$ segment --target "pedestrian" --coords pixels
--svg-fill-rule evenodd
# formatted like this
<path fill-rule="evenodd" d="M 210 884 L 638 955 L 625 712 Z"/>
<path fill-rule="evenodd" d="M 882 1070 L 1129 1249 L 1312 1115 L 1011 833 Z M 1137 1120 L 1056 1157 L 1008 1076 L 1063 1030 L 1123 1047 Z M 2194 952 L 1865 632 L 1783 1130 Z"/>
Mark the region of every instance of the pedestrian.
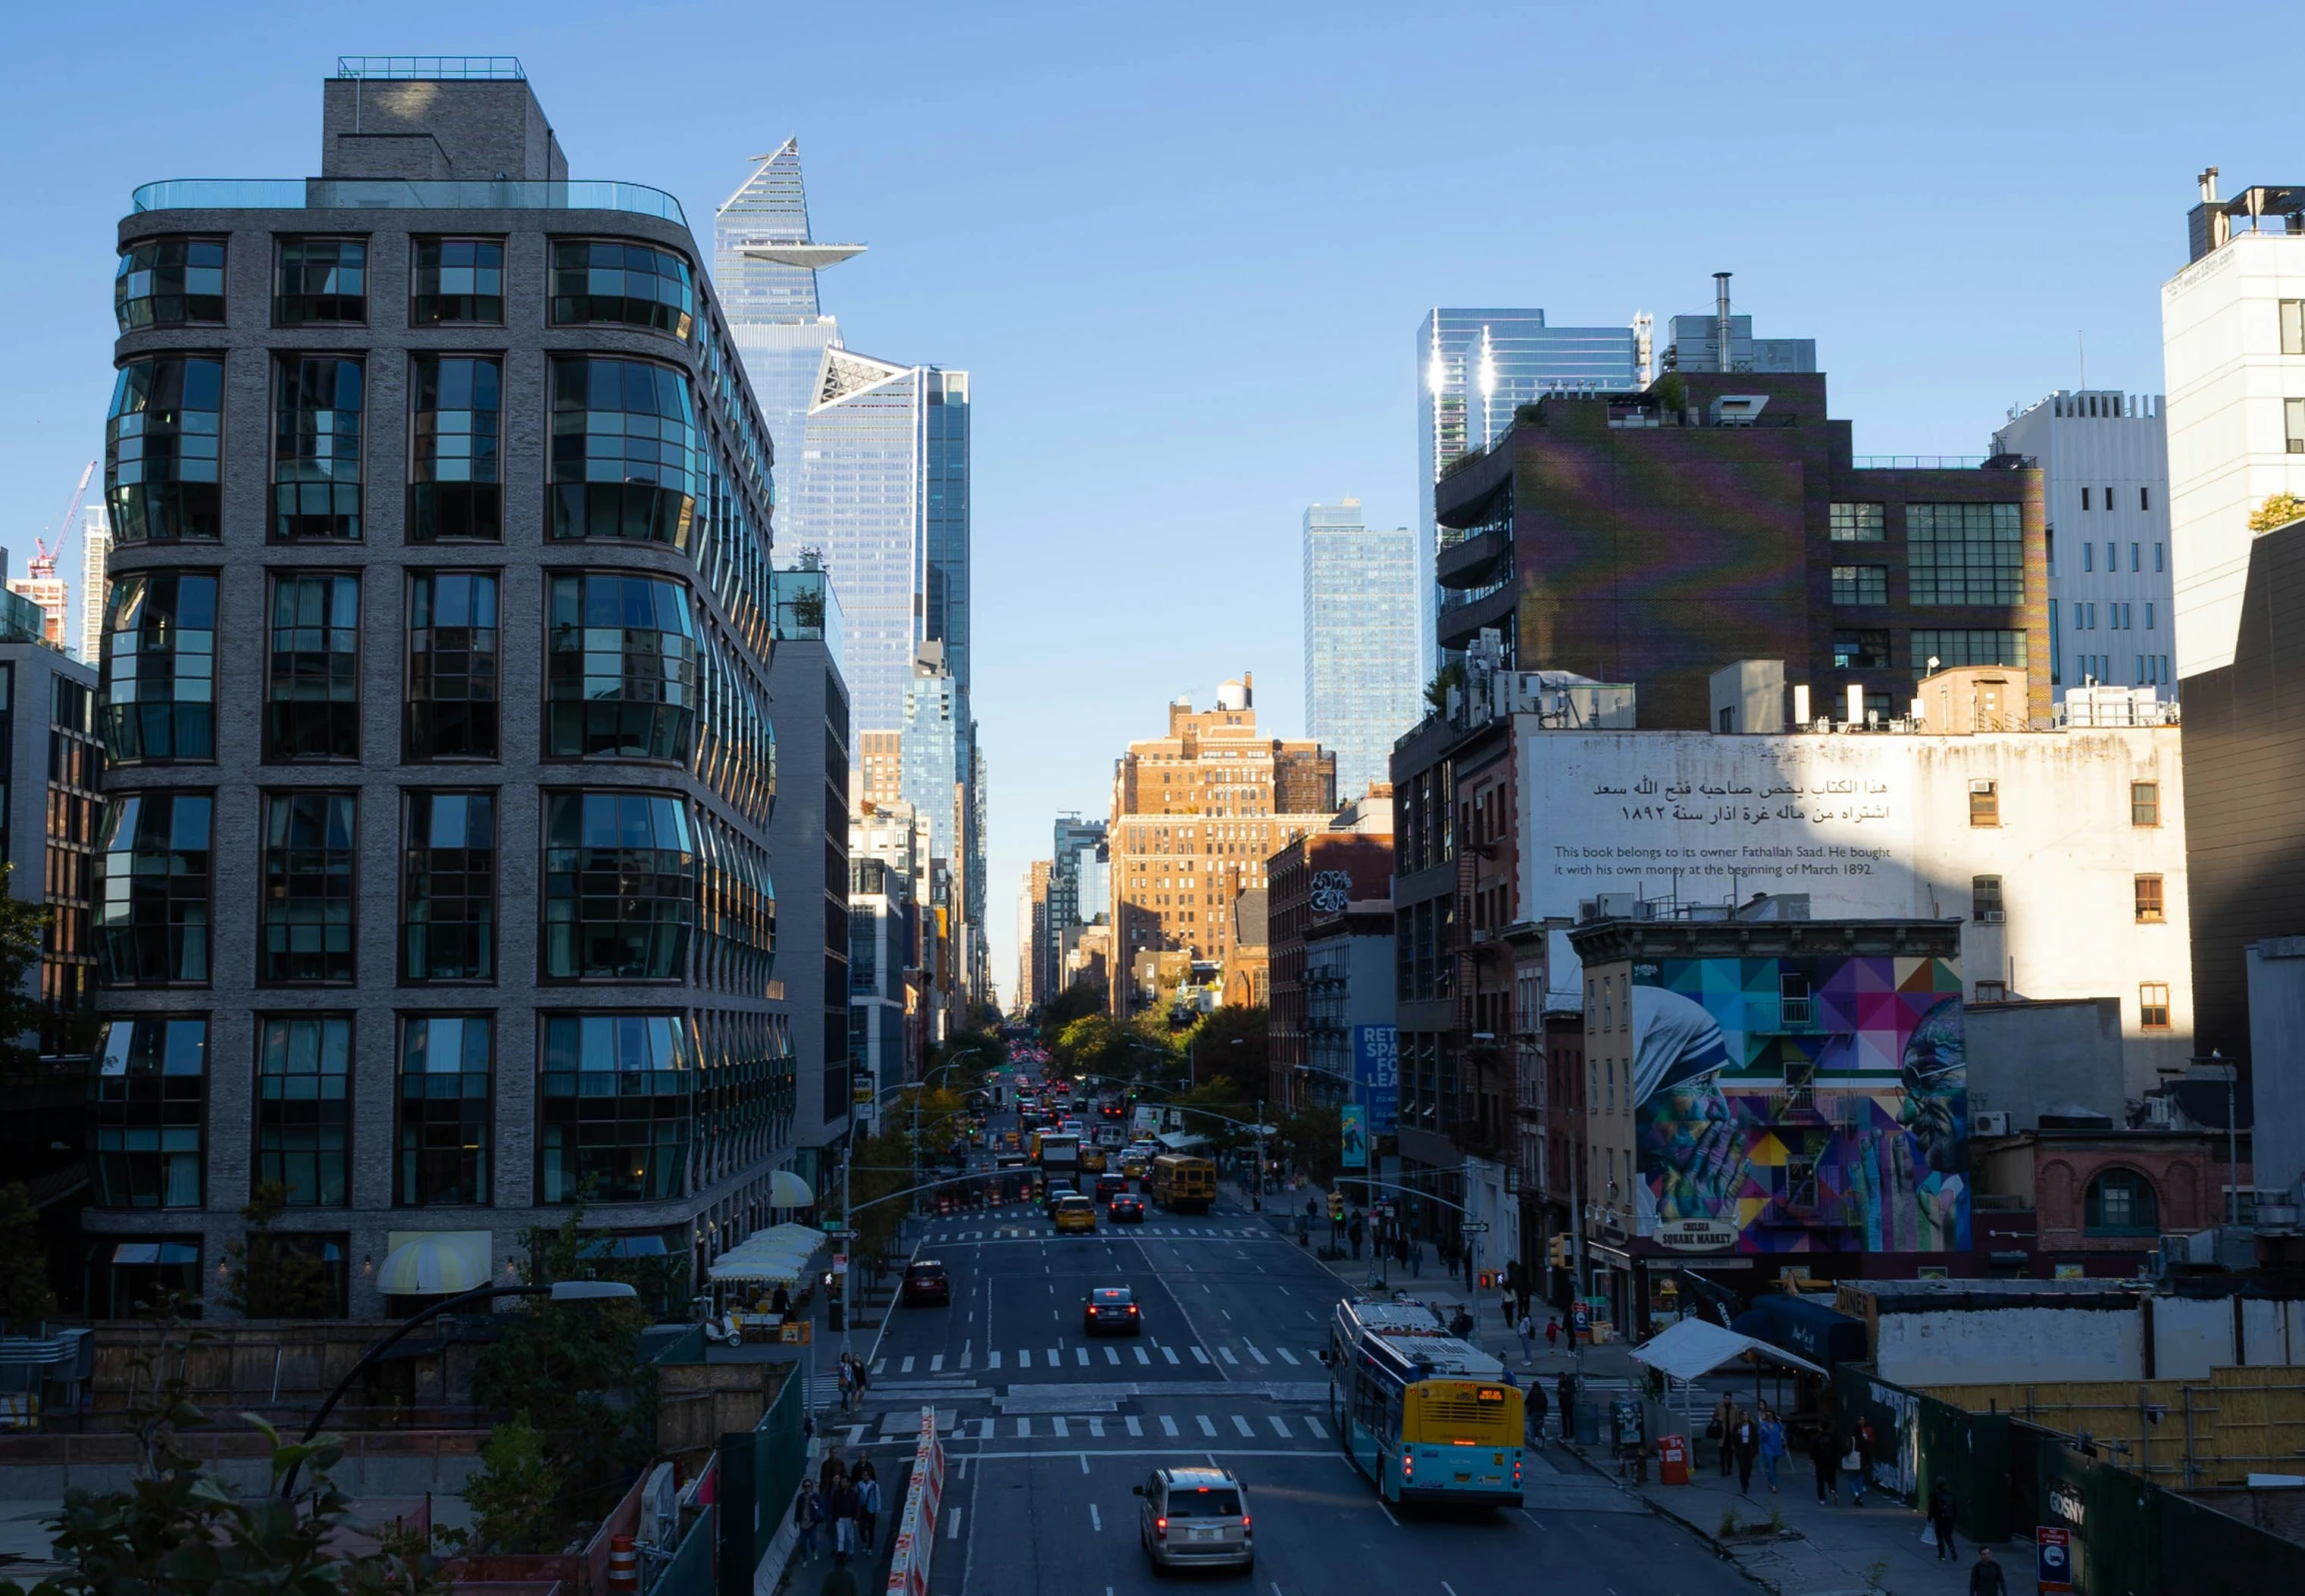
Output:
<path fill-rule="evenodd" d="M 1730 1398 L 1724 1394 L 1710 1413 L 1705 1432 L 1706 1437 L 1715 1444 L 1719 1477 L 1724 1479 L 1730 1476 L 1733 1465 L 1733 1452 L 1728 1431 L 1735 1411 Z"/>
<path fill-rule="evenodd" d="M 1979 1545 L 1977 1549 L 1977 1561 L 1972 1567 L 1969 1582 L 1969 1596 L 2007 1596 L 2007 1588 L 2003 1571 L 1994 1558 L 1990 1547 Z"/>
<path fill-rule="evenodd" d="M 829 1452 L 820 1467 L 818 1484 L 819 1492 L 823 1499 L 823 1505 L 828 1511 L 834 1494 L 849 1478 L 848 1468 L 836 1452 Z"/>
<path fill-rule="evenodd" d="M 1359 1213 L 1355 1212 L 1350 1221 L 1348 1232 L 1352 1258 L 1356 1261 L 1359 1259 L 1365 1232 L 1364 1221 Z"/>
<path fill-rule="evenodd" d="M 1810 1440 L 1809 1451 L 1815 1475 L 1817 1501 L 1819 1505 L 1838 1504 L 1838 1490 L 1833 1448 L 1829 1431 L 1820 1426 Z"/>
<path fill-rule="evenodd" d="M 1576 1383 L 1572 1371 L 1564 1370 L 1558 1377 L 1556 1384 L 1559 1407 L 1560 1436 L 1565 1445 L 1574 1439 L 1573 1411 L 1576 1392 Z"/>
<path fill-rule="evenodd" d="M 859 1405 L 869 1389 L 871 1380 L 870 1370 L 865 1358 L 859 1356 L 852 1359 L 852 1377 Z"/>
<path fill-rule="evenodd" d="M 1861 1440 L 1853 1430 L 1848 1438 L 1841 1460 L 1841 1467 L 1849 1482 L 1852 1505 L 1860 1508 L 1863 1504 L 1867 1472 Z"/>
<path fill-rule="evenodd" d="M 771 1301 L 772 1311 L 778 1315 L 781 1322 L 791 1314 L 792 1306 L 790 1291 L 785 1285 L 779 1284 L 774 1290 Z"/>
<path fill-rule="evenodd" d="M 795 1496 L 794 1522 L 799 1534 L 799 1556 L 803 1562 L 813 1561 L 816 1554 L 818 1526 L 822 1520 L 821 1498 L 816 1488 L 805 1482 Z"/>
<path fill-rule="evenodd" d="M 1533 1376 L 1525 1399 L 1524 1412 L 1524 1426 L 1527 1442 L 1531 1445 L 1541 1445 L 1544 1424 L 1547 1412 L 1547 1401 L 1542 1385 Z"/>
<path fill-rule="evenodd" d="M 1759 1423 L 1759 1455 L 1770 1494 L 1778 1493 L 1777 1471 L 1779 1463 L 1787 1451 L 1786 1431 L 1782 1421 L 1771 1409 L 1764 1406 Z"/>
<path fill-rule="evenodd" d="M 860 1588 L 857 1578 L 846 1557 L 836 1552 L 832 1564 L 818 1588 L 818 1596 L 860 1596 Z"/>
<path fill-rule="evenodd" d="M 1929 1503 L 1929 1516 L 1934 1532 L 1938 1560 L 1958 1560 L 1955 1538 L 1955 1510 L 1953 1497 L 1948 1484 L 1941 1479 L 1932 1485 Z"/>
<path fill-rule="evenodd" d="M 836 1552 L 854 1555 L 858 1548 L 859 1521 L 861 1510 L 860 1494 L 853 1480 L 844 1480 L 834 1496 L 831 1506 L 834 1529 L 834 1544 Z"/>
<path fill-rule="evenodd" d="M 1751 1413 L 1740 1408 L 1731 1420 L 1730 1435 L 1731 1447 L 1735 1456 L 1740 1494 L 1748 1494 L 1753 1467 L 1759 1444 L 1758 1427 Z"/>
<path fill-rule="evenodd" d="M 858 1486 L 860 1509 L 860 1531 L 863 1551 L 869 1555 L 875 1553 L 877 1546 L 877 1528 L 883 1500 L 876 1470 L 870 1461 L 860 1463 L 858 1473 Z"/>
<path fill-rule="evenodd" d="M 1557 1316 L 1548 1315 L 1548 1321 L 1544 1332 L 1548 1353 L 1556 1350 L 1560 1327 Z"/>
<path fill-rule="evenodd" d="M 1424 1252 L 1422 1241 L 1418 1238 L 1410 1238 L 1407 1243 L 1407 1251 L 1406 1263 L 1413 1277 L 1420 1275 Z"/>
<path fill-rule="evenodd" d="M 1533 1348 L 1534 1330 L 1532 1321 L 1524 1310 L 1518 1319 L 1515 1329 L 1522 1346 L 1524 1362 L 1533 1363 Z"/>

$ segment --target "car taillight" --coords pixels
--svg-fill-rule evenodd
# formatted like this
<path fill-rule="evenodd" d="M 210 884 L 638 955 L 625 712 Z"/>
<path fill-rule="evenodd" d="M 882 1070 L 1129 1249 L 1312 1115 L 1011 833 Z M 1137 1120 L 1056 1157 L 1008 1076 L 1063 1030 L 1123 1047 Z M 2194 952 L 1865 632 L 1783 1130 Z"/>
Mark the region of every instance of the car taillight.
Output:
<path fill-rule="evenodd" d="M 1241 1520 L 1241 1526 L 1244 1532 L 1251 1532 L 1251 1520 L 1249 1515 L 1243 1514 Z"/>
<path fill-rule="evenodd" d="M 1167 1519 L 1163 1516 L 1155 1517 L 1154 1528 L 1156 1537 L 1164 1540 L 1167 1532 Z"/>
<path fill-rule="evenodd" d="M 1402 1457 L 1402 1468 L 1404 1479 L 1413 1476 L 1413 1454 L 1404 1450 Z"/>
<path fill-rule="evenodd" d="M 1139 1312 L 1138 1306 L 1132 1303 L 1128 1309 L 1129 1313 L 1133 1316 Z"/>

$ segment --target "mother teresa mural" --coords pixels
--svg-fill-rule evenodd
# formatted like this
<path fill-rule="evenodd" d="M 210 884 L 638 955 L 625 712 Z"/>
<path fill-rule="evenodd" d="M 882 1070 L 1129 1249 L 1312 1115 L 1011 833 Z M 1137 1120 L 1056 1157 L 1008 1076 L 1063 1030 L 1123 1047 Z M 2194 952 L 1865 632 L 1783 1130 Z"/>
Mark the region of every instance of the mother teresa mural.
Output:
<path fill-rule="evenodd" d="M 1965 1069 L 1960 982 L 1949 961 L 1924 957 L 1823 957 L 1667 959 L 1633 964 L 1634 1100 L 1640 1234 L 1653 1234 L 1659 1220 L 1706 1219 L 1736 1227 L 1739 1252 L 1862 1251 L 1957 1252 L 1969 1246 Z"/>

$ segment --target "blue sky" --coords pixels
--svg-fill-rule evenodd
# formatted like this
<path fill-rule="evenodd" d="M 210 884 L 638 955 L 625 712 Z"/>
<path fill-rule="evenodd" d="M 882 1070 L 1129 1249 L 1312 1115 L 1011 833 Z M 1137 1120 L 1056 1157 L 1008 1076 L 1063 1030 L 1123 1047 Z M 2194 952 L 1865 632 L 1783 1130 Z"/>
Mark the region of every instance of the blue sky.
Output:
<path fill-rule="evenodd" d="M 477 5 L 47 6 L 10 24 L 18 71 L 0 108 L 13 225 L 0 270 L 7 329 L 0 397 L 0 535 L 16 573 L 100 445 L 110 379 L 112 227 L 135 183 L 168 176 L 303 176 L 317 164 L 319 87 L 340 52 L 519 54 L 579 176 L 640 180 L 677 192 L 701 234 L 756 152 L 800 136 L 819 238 L 866 240 L 872 252 L 824 280 L 852 348 L 975 374 L 977 708 L 992 768 L 995 972 L 1013 981 L 1016 885 L 1060 807 L 1103 813 L 1122 745 L 1159 730 L 1166 699 L 1253 670 L 1266 724 L 1299 733 L 1298 520 L 1305 503 L 1357 493 L 1373 523 L 1414 519 L 1413 329 L 1429 305 L 1539 305 L 1559 324 L 1704 310 L 1718 269 L 1764 335 L 1813 337 L 1860 453 L 1977 453 L 2008 407 L 2077 381 L 2082 338 L 2092 384 L 2159 391 L 2158 286 L 2181 262 L 2195 172 L 2219 164 L 2227 189 L 2305 174 L 2294 104 L 2274 64 L 2298 59 L 2305 13 L 2279 6 L 1330 6 Z"/>

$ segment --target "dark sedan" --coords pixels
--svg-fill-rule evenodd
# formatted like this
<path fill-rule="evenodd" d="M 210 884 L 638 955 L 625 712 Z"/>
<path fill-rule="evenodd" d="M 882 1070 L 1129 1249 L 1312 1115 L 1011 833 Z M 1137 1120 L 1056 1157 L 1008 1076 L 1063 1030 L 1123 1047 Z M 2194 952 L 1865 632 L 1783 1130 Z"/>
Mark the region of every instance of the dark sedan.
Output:
<path fill-rule="evenodd" d="M 1108 1210 L 1109 1221 L 1116 1223 L 1143 1223 L 1145 1218 L 1145 1206 L 1142 1198 L 1132 1194 L 1123 1194 L 1112 1197 Z"/>
<path fill-rule="evenodd" d="M 950 1306 L 952 1299 L 952 1289 L 950 1277 L 941 1261 L 933 1260 L 918 1260 L 907 1267 L 902 1287 L 902 1301 L 909 1306 L 936 1303 Z"/>
<path fill-rule="evenodd" d="M 1142 1334 L 1141 1312 L 1129 1287 L 1093 1288 L 1085 1304 L 1084 1333 L 1090 1335 L 1109 1331 L 1131 1335 Z"/>

